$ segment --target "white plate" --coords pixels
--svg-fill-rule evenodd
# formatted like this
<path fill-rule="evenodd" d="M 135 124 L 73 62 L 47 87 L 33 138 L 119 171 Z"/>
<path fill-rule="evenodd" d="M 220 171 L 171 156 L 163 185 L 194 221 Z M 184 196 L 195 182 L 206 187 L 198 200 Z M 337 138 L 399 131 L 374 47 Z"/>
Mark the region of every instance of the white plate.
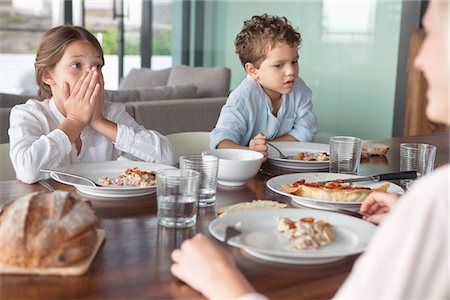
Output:
<path fill-rule="evenodd" d="M 307 198 L 294 195 L 284 191 L 282 188 L 282 184 L 291 184 L 302 179 L 303 179 L 307 182 L 314 182 L 330 180 L 364 177 L 363 176 L 335 173 L 293 173 L 291 174 L 282 175 L 270 178 L 266 184 L 268 188 L 275 192 L 292 198 L 293 201 L 299 204 L 312 207 L 317 206 L 323 203 L 335 205 L 340 205 L 358 208 L 362 202 L 351 202 L 333 201 Z M 404 193 L 403 189 L 399 186 L 393 183 L 385 181 L 381 181 L 379 182 L 362 182 L 354 183 L 355 186 L 358 186 L 374 188 L 384 184 L 389 183 L 388 192 L 399 193 Z"/>
<path fill-rule="evenodd" d="M 209 226 L 209 231 L 216 239 L 220 240 L 224 239 L 225 230 L 227 226 L 235 226 L 240 223 L 242 234 L 229 240 L 229 244 L 236 247 L 241 248 L 248 253 L 267 260 L 291 263 L 293 259 L 298 259 L 297 263 L 323 263 L 333 261 L 346 256 L 360 253 L 364 251 L 376 227 L 372 224 L 357 218 L 341 214 L 330 212 L 306 209 L 287 209 L 264 209 L 240 212 L 220 217 L 211 222 Z M 325 221 L 333 225 L 333 229 L 336 235 L 336 239 L 332 244 L 317 249 L 297 252 L 288 250 L 286 237 L 277 231 L 278 221 L 279 217 L 287 217 L 294 220 L 306 217 L 312 217 L 316 219 Z"/>
<path fill-rule="evenodd" d="M 268 159 L 271 164 L 279 167 L 302 170 L 320 170 L 329 168 L 329 161 L 306 161 L 286 159 L 282 159 L 279 154 L 276 150 L 269 146 L 268 145 L 269 153 Z M 300 142 L 273 142 L 274 146 L 280 149 L 282 153 L 289 156 L 291 155 L 295 155 L 299 152 L 324 152 L 329 153 L 329 145 L 327 144 L 314 143 Z"/>
<path fill-rule="evenodd" d="M 56 169 L 58 170 L 65 171 L 86 177 L 96 182 L 99 182 L 99 178 L 103 176 L 113 177 L 113 178 L 122 173 L 128 168 L 132 168 L 137 167 L 144 171 L 157 171 L 161 169 L 172 169 L 175 167 L 168 165 L 151 163 L 136 161 L 104 161 L 102 162 L 83 163 L 68 165 Z M 84 181 L 69 176 L 57 175 L 51 172 L 51 177 L 55 180 L 62 183 L 75 186 L 79 192 L 93 196 L 113 198 L 119 198 L 134 197 L 146 195 L 156 192 L 156 186 L 148 187 L 136 187 L 108 186 L 96 187 L 89 185 Z"/>
<path fill-rule="evenodd" d="M 244 249 L 244 251 L 250 255 L 255 257 L 266 261 L 282 263 L 289 264 L 312 265 L 328 263 L 336 261 L 343 259 L 343 257 L 321 258 L 291 258 L 276 256 L 262 254 L 258 252 L 250 250 L 251 249 Z"/>

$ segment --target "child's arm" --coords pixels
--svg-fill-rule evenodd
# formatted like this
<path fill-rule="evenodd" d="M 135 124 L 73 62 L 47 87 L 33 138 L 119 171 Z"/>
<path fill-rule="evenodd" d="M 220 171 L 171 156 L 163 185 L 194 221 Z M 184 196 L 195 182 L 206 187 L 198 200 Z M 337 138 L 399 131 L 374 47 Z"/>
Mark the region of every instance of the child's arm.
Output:
<path fill-rule="evenodd" d="M 264 160 L 267 158 L 268 154 L 268 148 L 266 142 L 266 138 L 263 133 L 258 133 L 254 138 L 250 140 L 249 145 L 250 146 L 242 146 L 233 142 L 234 141 L 228 140 L 224 140 L 219 143 L 217 147 L 218 149 L 220 148 L 227 149 L 243 149 L 256 151 L 262 153 L 264 156 Z"/>
<path fill-rule="evenodd" d="M 288 134 L 281 136 L 274 139 L 271 141 L 278 142 L 301 142 L 299 141 L 294 137 Z"/>

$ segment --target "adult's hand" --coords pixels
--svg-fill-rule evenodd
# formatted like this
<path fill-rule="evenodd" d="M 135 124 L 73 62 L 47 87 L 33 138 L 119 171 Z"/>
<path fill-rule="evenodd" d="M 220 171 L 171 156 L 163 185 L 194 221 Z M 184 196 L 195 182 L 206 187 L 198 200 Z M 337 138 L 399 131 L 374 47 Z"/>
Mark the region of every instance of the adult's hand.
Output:
<path fill-rule="evenodd" d="M 198 234 L 191 239 L 184 241 L 179 249 L 173 251 L 171 257 L 174 262 L 171 268 L 172 274 L 192 287 L 200 292 L 209 299 L 216 299 L 220 298 L 227 299 L 235 299 L 243 295 L 254 292 L 253 288 L 242 274 L 237 268 L 233 259 L 229 253 L 205 236 L 201 234 Z"/>
<path fill-rule="evenodd" d="M 362 218 L 375 224 L 379 224 L 383 219 L 392 209 L 394 207 L 400 196 L 394 193 L 378 192 L 373 192 L 365 199 L 361 205 L 360 210 L 363 213 L 368 214 Z"/>

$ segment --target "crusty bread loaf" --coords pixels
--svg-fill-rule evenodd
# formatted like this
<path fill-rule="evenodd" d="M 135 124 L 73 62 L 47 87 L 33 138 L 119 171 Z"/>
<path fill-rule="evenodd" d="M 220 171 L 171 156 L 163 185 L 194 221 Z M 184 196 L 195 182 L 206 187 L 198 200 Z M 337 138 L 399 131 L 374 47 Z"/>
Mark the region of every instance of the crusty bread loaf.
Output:
<path fill-rule="evenodd" d="M 224 216 L 224 215 L 236 212 L 251 210 L 259 209 L 278 208 L 283 208 L 287 206 L 287 204 L 278 202 L 277 201 L 267 200 L 254 200 L 250 202 L 243 202 L 236 204 L 228 206 L 222 207 L 216 210 L 216 214 L 220 216 Z"/>
<path fill-rule="evenodd" d="M 97 239 L 98 220 L 92 208 L 88 203 L 77 198 L 67 191 L 56 191 L 52 193 L 32 193 L 7 204 L 0 208 L 0 262 L 21 267 L 61 267 L 73 264 L 89 256 L 94 249 Z"/>
<path fill-rule="evenodd" d="M 362 146 L 362 150 L 361 154 L 363 158 L 365 158 L 374 155 L 380 156 L 384 155 L 389 151 L 390 147 L 386 145 L 382 144 L 372 143 L 364 143 Z"/>

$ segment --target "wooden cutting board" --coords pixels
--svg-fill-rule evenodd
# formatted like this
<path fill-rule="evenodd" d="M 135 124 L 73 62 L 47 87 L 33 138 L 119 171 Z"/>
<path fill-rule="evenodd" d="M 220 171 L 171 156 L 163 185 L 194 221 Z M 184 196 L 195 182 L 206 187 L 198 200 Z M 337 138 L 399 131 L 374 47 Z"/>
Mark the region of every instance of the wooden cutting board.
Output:
<path fill-rule="evenodd" d="M 65 276 L 76 276 L 83 275 L 89 268 L 105 238 L 105 231 L 101 229 L 97 229 L 98 238 L 97 243 L 92 254 L 88 258 L 73 265 L 65 267 L 49 268 L 28 268 L 13 266 L 1 263 L 0 264 L 0 274 L 12 274 L 35 275 Z"/>

